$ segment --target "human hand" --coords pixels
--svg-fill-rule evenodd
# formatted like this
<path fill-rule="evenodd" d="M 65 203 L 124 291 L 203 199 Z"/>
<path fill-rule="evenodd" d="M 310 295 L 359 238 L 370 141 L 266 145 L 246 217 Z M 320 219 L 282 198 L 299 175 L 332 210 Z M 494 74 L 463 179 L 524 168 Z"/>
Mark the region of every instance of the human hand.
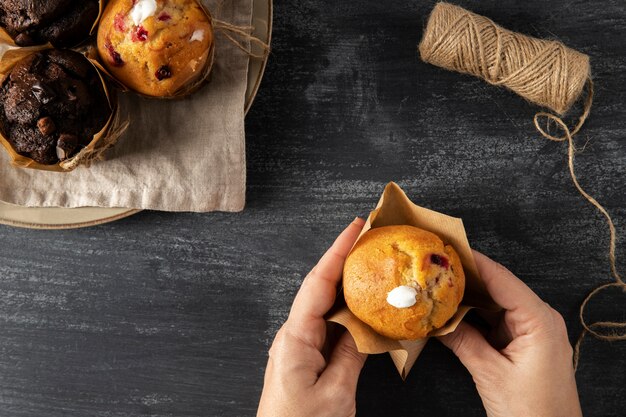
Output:
<path fill-rule="evenodd" d="M 493 326 L 491 332 L 485 335 L 468 323 L 462 321 L 454 332 L 438 338 L 457 355 L 472 376 L 489 417 L 573 417 L 582 416 L 576 385 L 572 360 L 572 348 L 568 339 L 565 323 L 561 315 L 538 297 L 535 293 L 503 266 L 474 250 L 475 259 L 480 273 L 491 296 L 505 310 L 497 316 L 487 314 L 483 317 Z"/>
<path fill-rule="evenodd" d="M 352 336 L 345 331 L 334 346 L 328 346 L 327 325 L 324 316 L 334 304 L 338 283 L 341 277 L 344 261 L 363 227 L 363 220 L 357 218 L 338 238 L 304 280 L 292 306 L 288 319 L 278 332 L 271 347 L 257 417 L 299 417 L 316 416 L 341 417 L 356 416 L 356 387 L 360 373 L 367 356 L 358 352 Z M 323 354 L 328 347 L 328 355 Z"/>

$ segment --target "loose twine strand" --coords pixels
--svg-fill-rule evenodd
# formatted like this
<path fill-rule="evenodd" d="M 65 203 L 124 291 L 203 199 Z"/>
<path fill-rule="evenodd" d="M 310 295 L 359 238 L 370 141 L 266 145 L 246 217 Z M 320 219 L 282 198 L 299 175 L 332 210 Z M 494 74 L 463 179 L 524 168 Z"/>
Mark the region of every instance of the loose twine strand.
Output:
<path fill-rule="evenodd" d="M 251 26 L 237 26 L 227 22 L 213 18 L 214 29 L 218 30 L 238 48 L 251 57 L 258 59 L 265 59 L 270 51 L 270 46 L 261 40 L 250 34 L 255 28 Z M 253 44 L 257 45 L 262 50 L 261 54 L 254 53 L 251 48 L 236 39 L 231 33 L 236 35 Z"/>
<path fill-rule="evenodd" d="M 211 11 L 205 1 L 198 0 L 199 4 L 204 8 L 208 16 L 210 16 L 214 30 L 218 31 L 239 49 L 252 58 L 264 60 L 269 55 L 270 51 L 270 45 L 254 36 L 252 34 L 255 29 L 253 26 L 239 26 L 216 18 L 216 16 L 221 16 L 225 5 L 225 0 L 218 0 L 213 6 Z M 245 42 L 256 45 L 262 50 L 260 54 L 255 53 L 250 46 L 246 45 Z M 242 38 L 243 42 L 235 38 Z"/>
<path fill-rule="evenodd" d="M 550 109 L 562 116 L 581 96 L 584 86 L 588 86 L 582 113 L 574 127 L 570 129 L 561 117 L 547 112 L 538 112 L 534 117 L 534 125 L 538 132 L 547 139 L 558 142 L 568 141 L 568 164 L 570 176 L 578 192 L 595 207 L 605 218 L 610 230 L 609 257 L 610 269 L 614 282 L 603 284 L 592 290 L 584 299 L 579 310 L 579 318 L 584 329 L 575 344 L 573 362 L 575 368 L 579 366 L 581 343 L 588 332 L 598 339 L 607 341 L 626 340 L 626 322 L 600 321 L 588 324 L 585 318 L 585 310 L 590 300 L 607 288 L 617 287 L 626 292 L 626 285 L 616 268 L 616 230 L 611 217 L 605 208 L 581 187 L 575 173 L 574 158 L 577 150 L 573 138 L 580 130 L 590 113 L 594 92 L 588 57 L 556 41 L 538 39 L 504 29 L 489 19 L 448 3 L 438 3 L 432 12 L 419 47 L 421 56 L 424 61 L 447 69 L 480 77 L 491 84 L 507 87 L 531 102 Z M 563 136 L 553 136 L 538 123 L 542 118 L 554 123 L 563 131 Z"/>
<path fill-rule="evenodd" d="M 610 234 L 609 253 L 609 260 L 611 272 L 615 282 L 603 284 L 591 291 L 584 299 L 579 310 L 579 319 L 583 327 L 582 331 L 574 347 L 574 368 L 577 369 L 579 362 L 581 344 L 586 334 L 590 333 L 598 339 L 607 341 L 626 340 L 626 332 L 618 333 L 622 329 L 626 329 L 626 322 L 603 321 L 587 324 L 584 316 L 585 310 L 590 300 L 597 294 L 610 287 L 618 287 L 626 292 L 626 285 L 618 272 L 616 264 L 616 230 L 611 217 L 605 208 L 582 188 L 578 181 L 574 168 L 574 160 L 576 149 L 573 136 L 580 128 L 584 122 L 591 106 L 593 91 L 593 85 L 590 79 L 589 84 L 589 92 L 584 112 L 574 129 L 570 130 L 560 117 L 544 112 L 537 113 L 534 117 L 535 128 L 547 139 L 558 142 L 568 141 L 568 164 L 570 175 L 575 186 L 579 193 L 598 209 L 605 218 L 609 227 Z M 546 132 L 539 123 L 541 116 L 554 122 L 564 132 L 564 136 L 556 137 Z M 599 333 L 596 329 L 602 328 L 606 331 L 613 330 L 608 334 Z"/>

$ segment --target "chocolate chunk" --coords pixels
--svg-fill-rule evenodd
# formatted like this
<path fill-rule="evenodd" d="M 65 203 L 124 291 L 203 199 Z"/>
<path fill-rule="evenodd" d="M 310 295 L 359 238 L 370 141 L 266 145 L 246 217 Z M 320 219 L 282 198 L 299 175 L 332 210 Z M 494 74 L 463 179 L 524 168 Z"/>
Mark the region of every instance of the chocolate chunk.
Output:
<path fill-rule="evenodd" d="M 26 32 L 22 32 L 17 35 L 14 40 L 17 45 L 22 47 L 35 45 L 36 41 L 27 33 Z"/>
<path fill-rule="evenodd" d="M 80 80 L 70 79 L 68 80 L 64 80 L 61 84 L 66 96 L 69 101 L 77 101 L 76 105 L 80 107 L 85 106 L 91 105 L 91 100 L 90 96 L 89 87 L 83 82 Z"/>
<path fill-rule="evenodd" d="M 77 100 L 76 90 L 75 86 L 70 86 L 67 90 L 67 96 L 68 100 L 73 101 Z"/>
<path fill-rule="evenodd" d="M 56 149 L 56 155 L 59 161 L 63 161 L 69 158 L 70 152 L 66 151 L 63 147 L 57 146 Z"/>
<path fill-rule="evenodd" d="M 41 104 L 46 104 L 53 100 L 56 96 L 53 90 L 48 86 L 40 82 L 38 82 L 32 85 L 31 90 L 33 94 Z"/>
<path fill-rule="evenodd" d="M 76 148 L 78 144 L 78 138 L 72 134 L 62 133 L 57 141 L 56 152 L 58 159 L 62 161 L 69 158 L 72 153 Z"/>
<path fill-rule="evenodd" d="M 37 126 L 39 130 L 43 135 L 48 136 L 55 132 L 56 130 L 56 126 L 54 122 L 51 117 L 47 116 L 42 118 L 38 120 L 37 125 Z"/>

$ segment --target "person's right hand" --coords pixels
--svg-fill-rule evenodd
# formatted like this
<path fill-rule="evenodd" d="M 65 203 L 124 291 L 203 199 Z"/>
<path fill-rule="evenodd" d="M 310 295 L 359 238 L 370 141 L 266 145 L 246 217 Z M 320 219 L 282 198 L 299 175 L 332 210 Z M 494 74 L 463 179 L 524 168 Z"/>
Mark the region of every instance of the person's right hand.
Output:
<path fill-rule="evenodd" d="M 491 296 L 505 310 L 493 324 L 492 332 L 485 337 L 477 328 L 463 321 L 454 332 L 439 338 L 441 342 L 452 350 L 471 374 L 489 417 L 573 417 L 582 416 L 576 385 L 572 360 L 572 348 L 568 338 L 565 323 L 561 315 L 544 302 L 528 287 L 504 267 L 478 252 L 473 252 L 480 273 Z"/>

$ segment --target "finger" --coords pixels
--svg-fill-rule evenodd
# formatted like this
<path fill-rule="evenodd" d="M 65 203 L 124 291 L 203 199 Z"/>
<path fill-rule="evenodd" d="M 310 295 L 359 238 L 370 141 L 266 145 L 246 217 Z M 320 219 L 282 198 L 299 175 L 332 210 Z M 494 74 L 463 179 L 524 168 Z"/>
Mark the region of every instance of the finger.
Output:
<path fill-rule="evenodd" d="M 495 302 L 506 310 L 515 310 L 520 308 L 535 309 L 544 303 L 528 286 L 508 270 L 508 269 L 479 252 L 473 251 L 474 257 L 481 277 L 486 286 L 487 290 Z"/>
<path fill-rule="evenodd" d="M 288 320 L 291 331 L 294 335 L 311 342 L 319 349 L 323 343 L 324 335 L 324 316 L 334 304 L 338 283 L 341 277 L 344 261 L 361 231 L 364 223 L 362 219 L 357 218 L 344 230 L 305 279 L 295 298 Z"/>
<path fill-rule="evenodd" d="M 328 365 L 322 374 L 319 380 L 323 385 L 339 386 L 356 391 L 356 387 L 360 373 L 367 358 L 367 354 L 358 352 L 356 345 L 353 338 L 350 333 L 346 331 L 341 337 L 334 348 L 331 355 Z"/>
<path fill-rule="evenodd" d="M 473 374 L 479 371 L 489 364 L 499 361 L 503 358 L 487 341 L 480 333 L 477 329 L 465 322 L 461 321 L 455 331 L 446 335 L 437 338 L 454 353 L 468 370 Z"/>

